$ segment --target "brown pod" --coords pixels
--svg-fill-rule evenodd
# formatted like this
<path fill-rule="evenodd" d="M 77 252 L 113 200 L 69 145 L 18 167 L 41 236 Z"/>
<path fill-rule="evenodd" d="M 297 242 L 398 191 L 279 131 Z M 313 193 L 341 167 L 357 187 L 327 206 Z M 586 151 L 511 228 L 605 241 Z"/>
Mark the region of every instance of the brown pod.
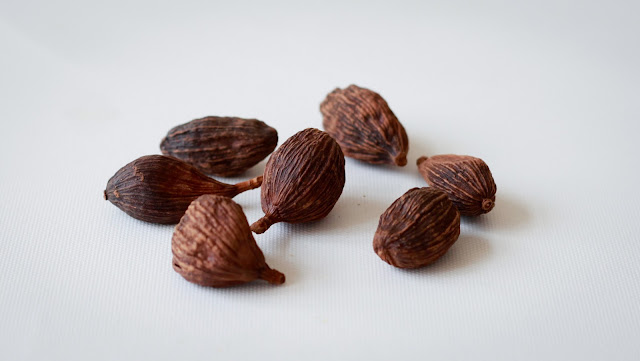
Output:
<path fill-rule="evenodd" d="M 151 223 L 170 224 L 178 223 L 191 202 L 203 194 L 214 194 L 232 197 L 247 190 L 259 187 L 262 181 L 262 176 L 233 185 L 226 184 L 210 178 L 191 165 L 171 157 L 160 155 L 151 155 L 141 157 L 126 165 L 116 172 L 114 176 L 109 180 L 103 197 L 134 218 Z"/>
<path fill-rule="evenodd" d="M 263 233 L 273 224 L 279 222 L 299 223 L 315 221 L 326 217 L 332 209 L 342 193 L 345 181 L 344 156 L 338 144 L 329 134 L 314 128 L 308 128 L 294 135 L 285 141 L 271 156 L 265 168 L 264 179 L 261 190 L 261 203 L 265 216 L 250 226 L 254 233 Z"/>
<path fill-rule="evenodd" d="M 460 214 L 444 192 L 433 188 L 412 188 L 398 199 L 381 215 L 373 243 L 374 250 L 382 260 L 398 268 L 417 268 L 429 265 L 445 254 L 458 238 L 460 233 Z"/>
<path fill-rule="evenodd" d="M 205 173 L 226 177 L 238 175 L 257 164 L 274 150 L 278 141 L 277 131 L 263 122 L 256 119 L 245 119 L 234 117 L 225 117 L 209 116 L 204 118 L 194 120 L 171 129 L 160 145 L 163 154 L 172 156 L 191 164 Z"/>
<path fill-rule="evenodd" d="M 407 163 L 408 139 L 405 129 L 391 110 L 386 102 L 379 94 L 368 89 L 351 85 L 344 89 L 336 89 L 330 93 L 320 105 L 320 109 L 323 116 L 323 127 L 340 145 L 346 156 L 374 164 L 393 164 L 404 167 Z"/>
<path fill-rule="evenodd" d="M 417 161 L 418 168 L 423 177 L 430 186 L 444 191 L 463 216 L 477 216 L 491 211 L 495 205 L 496 185 L 488 166 L 482 159 L 469 156 L 447 154 L 449 155 L 438 155 L 431 157 L 420 157 Z"/>
<path fill-rule="evenodd" d="M 203 195 L 193 201 L 175 229 L 172 239 L 173 269 L 190 282 L 204 286 L 217 287 L 227 287 L 245 283 L 258 279 L 263 279 L 272 284 L 281 284 L 285 282 L 285 276 L 277 270 L 273 270 L 266 264 L 264 255 L 256 243 L 250 230 L 248 222 L 240 206 L 229 198 L 215 195 Z"/>

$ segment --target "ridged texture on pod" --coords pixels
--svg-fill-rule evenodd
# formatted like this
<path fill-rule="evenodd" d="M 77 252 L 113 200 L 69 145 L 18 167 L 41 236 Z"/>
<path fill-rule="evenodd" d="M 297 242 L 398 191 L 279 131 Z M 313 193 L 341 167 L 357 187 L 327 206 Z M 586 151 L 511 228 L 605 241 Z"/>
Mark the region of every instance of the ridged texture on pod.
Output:
<path fill-rule="evenodd" d="M 396 267 L 403 268 L 417 268 L 429 265 L 445 254 L 458 238 L 460 233 L 460 214 L 444 192 L 433 188 L 413 188 L 398 199 L 381 215 L 373 243 L 374 250 L 382 260 Z"/>
<path fill-rule="evenodd" d="M 336 89 L 330 93 L 320 105 L 320 109 L 323 116 L 323 128 L 340 144 L 345 155 L 362 161 L 374 164 L 394 164 L 402 167 L 407 164 L 408 140 L 405 129 L 391 110 L 386 102 L 379 94 L 368 89 L 352 85 L 344 89 Z"/>
<path fill-rule="evenodd" d="M 195 200 L 191 204 L 175 229 L 172 239 L 173 269 L 189 281 L 203 286 L 220 287 L 227 287 L 245 283 L 258 279 L 262 279 L 274 284 L 283 284 L 286 277 L 278 271 L 272 269 L 267 265 L 263 254 L 257 245 L 250 230 L 249 225 L 241 207 L 228 197 L 209 195 L 204 195 Z"/>
<path fill-rule="evenodd" d="M 210 178 L 191 165 L 171 157 L 159 155 L 142 156 L 118 170 L 108 183 L 103 197 L 134 218 L 151 223 L 170 224 L 178 223 L 191 202 L 203 194 L 214 194 L 232 197 L 247 190 L 259 187 L 262 181 L 262 176 L 233 185 L 225 184 Z"/>
<path fill-rule="evenodd" d="M 238 175 L 257 164 L 274 150 L 278 141 L 277 131 L 263 122 L 256 119 L 245 119 L 233 117 L 224 117 L 211 116 L 194 120 L 171 129 L 161 143 L 160 147 L 163 154 L 172 156 L 182 160 L 194 166 L 207 174 L 212 174 L 225 177 Z"/>
<path fill-rule="evenodd" d="M 250 226 L 253 232 L 262 233 L 273 224 L 279 222 L 299 223 L 315 221 L 327 216 L 341 195 L 345 181 L 344 156 L 340 147 L 329 134 L 314 128 L 309 128 L 294 135 L 285 141 L 271 156 L 265 168 L 264 179 L 261 189 L 261 203 L 265 216 Z"/>
<path fill-rule="evenodd" d="M 431 157 L 420 157 L 417 161 L 418 168 L 423 177 L 430 186 L 444 191 L 463 216 L 477 216 L 491 211 L 495 205 L 496 184 L 486 163 L 481 159 L 470 156 L 447 154 L 449 155 L 438 155 Z"/>

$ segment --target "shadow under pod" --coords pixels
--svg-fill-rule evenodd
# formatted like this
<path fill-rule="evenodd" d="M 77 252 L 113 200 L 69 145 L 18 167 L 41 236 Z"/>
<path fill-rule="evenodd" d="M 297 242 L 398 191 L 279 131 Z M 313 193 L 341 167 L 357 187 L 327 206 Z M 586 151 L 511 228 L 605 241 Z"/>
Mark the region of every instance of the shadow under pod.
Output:
<path fill-rule="evenodd" d="M 285 277 L 285 282 L 280 285 L 276 285 L 270 284 L 266 281 L 259 279 L 246 283 L 229 287 L 219 288 L 201 286 L 196 284 L 191 284 L 195 287 L 200 287 L 216 293 L 229 293 L 253 291 L 260 292 L 275 292 L 281 288 L 290 286 L 299 282 L 300 276 L 298 271 L 299 265 L 294 264 L 286 255 L 282 255 L 281 249 L 288 249 L 275 240 L 278 250 L 272 250 L 271 252 L 265 251 L 263 246 L 257 239 L 258 246 L 262 249 L 265 256 L 265 260 L 269 267 L 282 273 Z M 288 240 L 280 240 L 288 243 Z M 183 277 L 176 273 L 176 276 Z"/>
<path fill-rule="evenodd" d="M 252 179 L 263 175 L 266 165 L 268 158 L 261 161 L 241 174 L 230 177 L 225 177 L 208 174 L 208 176 L 218 181 L 229 184 L 234 184 Z"/>
<path fill-rule="evenodd" d="M 481 227 L 489 227 L 497 229 L 514 228 L 520 227 L 526 224 L 530 218 L 530 214 L 524 205 L 512 196 L 507 194 L 505 195 L 498 193 L 496 196 L 495 208 L 488 213 L 477 217 L 462 217 L 461 220 L 464 224 Z"/>
<path fill-rule="evenodd" d="M 417 159 L 423 156 L 429 157 L 438 154 L 433 152 L 429 147 L 425 146 L 425 144 L 429 144 L 429 140 L 410 137 L 409 140 L 409 152 L 407 158 L 408 162 L 406 167 L 410 168 L 417 173 L 419 173 L 417 169 Z"/>
<path fill-rule="evenodd" d="M 326 217 L 320 220 L 306 223 L 292 224 L 284 222 L 271 226 L 274 227 L 282 227 L 287 233 L 302 234 L 314 233 L 314 234 L 331 236 L 328 238 L 334 238 L 335 233 L 344 234 L 348 233 L 350 229 L 362 230 L 364 228 L 370 229 L 372 238 L 378 223 L 380 215 L 386 210 L 389 205 L 372 197 L 367 197 L 361 194 L 344 194 L 336 204 L 330 214 Z"/>
<path fill-rule="evenodd" d="M 472 235 L 461 234 L 459 238 L 445 255 L 432 264 L 419 269 L 407 269 L 402 271 L 418 274 L 437 274 L 450 272 L 476 264 L 485 260 L 490 256 L 491 250 L 490 243 L 484 238 Z"/>
<path fill-rule="evenodd" d="M 222 287 L 220 288 L 203 286 L 189 282 L 192 287 L 204 289 L 209 292 L 220 294 L 229 294 L 241 292 L 255 291 L 263 293 L 270 292 L 278 292 L 278 289 L 284 287 L 291 283 L 288 274 L 283 270 L 276 267 L 276 269 L 285 275 L 285 282 L 280 285 L 276 285 L 270 284 L 266 281 L 258 279 L 247 283 L 228 287 Z M 182 278 L 177 272 L 175 276 Z M 187 283 L 189 281 L 183 280 Z"/>
<path fill-rule="evenodd" d="M 243 173 L 239 176 L 246 179 L 250 179 L 263 175 L 269 157 L 267 157 L 254 166 L 249 169 Z"/>

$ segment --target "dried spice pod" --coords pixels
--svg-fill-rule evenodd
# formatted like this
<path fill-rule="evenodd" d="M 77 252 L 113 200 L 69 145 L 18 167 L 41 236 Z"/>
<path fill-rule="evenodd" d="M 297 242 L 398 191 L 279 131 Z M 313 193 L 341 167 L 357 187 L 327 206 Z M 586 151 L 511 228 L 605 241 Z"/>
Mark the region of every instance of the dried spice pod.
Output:
<path fill-rule="evenodd" d="M 373 243 L 374 250 L 382 260 L 398 268 L 417 268 L 429 265 L 445 254 L 457 239 L 460 233 L 460 214 L 444 192 L 433 188 L 412 188 L 398 199 L 381 215 Z"/>
<path fill-rule="evenodd" d="M 314 128 L 308 128 L 294 135 L 285 141 L 271 156 L 265 168 L 264 179 L 261 189 L 261 203 L 265 216 L 250 226 L 254 233 L 263 233 L 273 224 L 279 222 L 299 223 L 315 221 L 327 216 L 341 195 L 345 181 L 344 156 L 340 147 L 329 134 Z"/>
<path fill-rule="evenodd" d="M 258 279 L 263 279 L 272 284 L 281 284 L 285 282 L 285 276 L 277 270 L 272 269 L 266 264 L 264 255 L 256 243 L 250 230 L 248 222 L 240 206 L 228 197 L 212 195 L 203 195 L 193 201 L 175 229 L 172 239 L 173 267 L 175 271 L 190 282 L 204 286 L 217 287 L 227 287 L 245 283 Z"/>
<path fill-rule="evenodd" d="M 438 155 L 431 157 L 420 157 L 417 161 L 418 168 L 423 177 L 430 186 L 444 191 L 463 216 L 477 216 L 491 211 L 495 205 L 496 184 L 486 163 L 481 159 L 470 156 L 449 154 L 447 155 Z"/>
<path fill-rule="evenodd" d="M 214 194 L 232 197 L 247 190 L 259 187 L 262 182 L 262 176 L 233 185 L 226 184 L 210 178 L 191 165 L 171 157 L 160 155 L 151 155 L 141 157 L 124 166 L 109 180 L 103 197 L 134 218 L 151 223 L 170 224 L 177 224 L 191 202 L 203 194 Z"/>
<path fill-rule="evenodd" d="M 277 131 L 260 120 L 229 117 L 208 116 L 200 119 L 196 119 L 171 129 L 161 143 L 160 147 L 163 154 L 172 156 L 191 164 L 205 173 L 226 177 L 238 175 L 260 162 L 274 150 L 278 141 Z"/>
<path fill-rule="evenodd" d="M 345 155 L 362 161 L 374 164 L 393 164 L 404 167 L 407 163 L 408 138 L 404 128 L 386 102 L 379 94 L 368 89 L 351 85 L 344 89 L 336 89 L 328 94 L 320 106 L 320 110 L 323 115 L 323 128 L 340 144 Z"/>

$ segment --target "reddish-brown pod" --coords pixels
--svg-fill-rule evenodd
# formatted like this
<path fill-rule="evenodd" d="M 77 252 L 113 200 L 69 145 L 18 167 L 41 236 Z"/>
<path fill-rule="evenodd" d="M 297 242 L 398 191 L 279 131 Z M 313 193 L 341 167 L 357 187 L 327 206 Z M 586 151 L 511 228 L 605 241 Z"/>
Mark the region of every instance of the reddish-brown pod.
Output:
<path fill-rule="evenodd" d="M 445 254 L 458 238 L 460 233 L 460 214 L 444 192 L 433 188 L 412 188 L 398 199 L 381 215 L 373 243 L 374 250 L 382 260 L 398 268 L 417 268 L 429 265 Z"/>
<path fill-rule="evenodd" d="M 263 233 L 273 224 L 278 222 L 299 223 L 315 221 L 326 217 L 332 209 L 342 193 L 345 181 L 344 156 L 340 147 L 332 137 L 325 132 L 313 128 L 309 128 L 295 134 L 284 142 L 271 156 L 265 168 L 263 183 L 261 189 L 261 203 L 265 216 L 250 226 L 254 233 Z"/>
<path fill-rule="evenodd" d="M 463 216 L 477 216 L 491 211 L 495 205 L 496 186 L 491 171 L 485 162 L 481 159 L 470 156 L 449 154 L 429 157 L 420 157 L 417 161 L 418 168 L 423 177 L 430 186 L 441 190 L 448 194 L 450 199 Z"/>
<path fill-rule="evenodd" d="M 377 93 L 371 90 L 351 85 L 344 89 L 336 89 L 328 94 L 320 106 L 320 110 L 323 116 L 323 127 L 340 145 L 346 156 L 374 164 L 393 164 L 404 167 L 407 163 L 408 138 L 404 128 L 383 98 Z"/>
<path fill-rule="evenodd" d="M 270 268 L 265 261 L 265 257 L 253 238 L 249 225 L 241 207 L 230 198 L 212 195 L 203 195 L 191 203 L 186 212 L 175 229 L 172 239 L 173 266 L 174 270 L 190 282 L 204 286 L 217 287 L 227 287 L 245 283 L 258 279 L 263 279 L 272 284 L 281 284 L 285 282 L 285 276 L 278 271 Z"/>
<path fill-rule="evenodd" d="M 150 155 L 141 157 L 124 166 L 109 180 L 104 194 L 104 198 L 134 218 L 151 223 L 170 224 L 178 223 L 191 202 L 203 194 L 214 194 L 232 197 L 247 190 L 259 187 L 262 181 L 262 176 L 233 185 L 222 183 L 207 176 L 194 167 L 175 158 L 161 155 Z"/>
<path fill-rule="evenodd" d="M 226 177 L 238 175 L 257 164 L 274 150 L 278 141 L 277 131 L 260 120 L 229 117 L 208 116 L 200 119 L 196 119 L 171 129 L 161 143 L 160 147 L 163 154 L 172 156 L 191 164 L 205 173 Z"/>

